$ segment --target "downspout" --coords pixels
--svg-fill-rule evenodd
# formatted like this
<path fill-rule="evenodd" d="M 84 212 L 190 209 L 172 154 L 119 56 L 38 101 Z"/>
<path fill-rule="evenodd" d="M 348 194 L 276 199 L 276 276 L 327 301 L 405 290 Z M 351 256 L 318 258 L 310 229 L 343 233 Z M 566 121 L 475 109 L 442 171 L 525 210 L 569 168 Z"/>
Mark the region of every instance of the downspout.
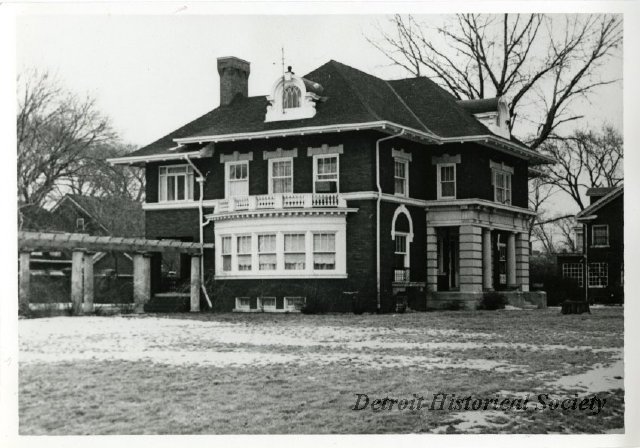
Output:
<path fill-rule="evenodd" d="M 376 184 L 377 190 L 376 213 L 376 290 L 376 298 L 377 312 L 380 313 L 381 309 L 381 266 L 380 243 L 380 218 L 381 208 L 382 190 L 380 182 L 380 143 L 389 140 L 402 136 L 405 132 L 403 128 L 400 133 L 381 138 L 376 141 Z"/>
<path fill-rule="evenodd" d="M 588 225 L 586 221 L 583 225 L 583 236 L 584 258 L 584 271 L 583 284 L 585 291 L 585 301 L 588 307 L 589 300 L 588 302 L 588 272 L 589 274 L 588 265 L 588 234 L 587 236 L 588 229 Z"/>
<path fill-rule="evenodd" d="M 199 233 L 200 255 L 200 277 L 201 287 L 208 305 L 211 310 L 212 304 L 205 286 L 204 277 L 204 228 L 211 220 L 204 222 L 203 211 L 203 199 L 204 193 L 203 189 L 205 180 L 205 176 L 203 174 L 190 159 L 188 155 L 184 155 L 184 158 L 197 174 L 197 180 L 199 187 L 199 200 L 198 204 L 199 216 Z"/>

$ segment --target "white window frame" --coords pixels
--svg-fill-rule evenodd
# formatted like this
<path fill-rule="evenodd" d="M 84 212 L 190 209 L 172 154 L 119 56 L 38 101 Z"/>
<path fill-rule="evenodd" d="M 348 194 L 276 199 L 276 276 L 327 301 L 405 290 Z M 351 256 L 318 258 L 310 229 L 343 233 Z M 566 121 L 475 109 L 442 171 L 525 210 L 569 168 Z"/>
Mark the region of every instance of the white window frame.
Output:
<path fill-rule="evenodd" d="M 394 158 L 394 195 L 402 197 L 409 197 L 409 159 Z M 405 174 L 404 178 L 397 177 L 396 172 L 396 164 L 404 165 L 404 174 Z M 404 192 L 398 192 L 396 189 L 396 181 L 400 180 L 402 178 L 404 188 Z"/>
<path fill-rule="evenodd" d="M 302 104 L 303 93 L 299 87 L 294 83 L 286 83 L 283 87 L 283 99 L 282 108 L 283 110 L 296 109 L 300 108 Z M 289 95 L 289 91 L 294 91 L 290 89 L 295 89 L 297 92 L 297 98 L 293 97 L 297 100 L 297 105 L 289 105 L 290 100 L 293 98 Z"/>
<path fill-rule="evenodd" d="M 589 263 L 588 268 L 588 288 L 604 288 L 608 286 L 608 262 L 595 262 L 593 263 Z M 604 271 L 604 274 L 601 273 Z"/>
<path fill-rule="evenodd" d="M 302 308 L 306 305 L 306 297 L 298 296 L 285 296 L 284 299 L 284 310 L 288 312 L 300 312 Z M 289 302 L 294 300 L 297 300 L 295 301 L 301 300 L 303 305 L 299 308 L 297 308 Z"/>
<path fill-rule="evenodd" d="M 265 312 L 275 312 L 277 309 L 277 300 L 275 296 L 266 296 L 262 297 L 258 297 L 257 300 L 257 308 L 262 311 Z M 264 303 L 265 300 L 273 300 L 273 306 L 265 306 Z"/>
<path fill-rule="evenodd" d="M 437 199 L 442 200 L 457 199 L 457 163 L 437 163 Z M 453 176 L 454 196 L 442 196 L 442 182 L 441 175 L 442 169 L 448 167 L 453 167 Z"/>
<path fill-rule="evenodd" d="M 578 280 L 578 284 L 581 289 L 584 285 L 584 267 L 583 263 L 562 263 L 562 277 L 565 278 Z"/>
<path fill-rule="evenodd" d="M 231 166 L 246 165 L 247 169 L 247 176 L 246 180 L 247 186 L 247 196 L 249 195 L 250 183 L 250 171 L 249 160 L 241 160 L 239 161 L 233 161 L 225 162 L 225 199 L 230 199 L 230 182 L 241 182 L 238 180 L 231 180 L 230 177 Z M 242 197 L 241 195 L 237 197 Z"/>
<path fill-rule="evenodd" d="M 494 195 L 494 201 L 502 204 L 511 205 L 512 203 L 512 173 L 504 170 L 496 169 L 492 169 L 492 175 Z M 500 189 L 504 191 L 505 201 L 498 201 L 498 190 Z M 499 188 L 497 179 L 498 175 L 503 177 L 503 187 Z M 508 189 L 505 184 L 508 183 Z"/>
<path fill-rule="evenodd" d="M 273 182 L 275 179 L 273 175 L 273 164 L 279 162 L 289 162 L 291 165 L 291 175 L 286 177 L 284 176 L 278 177 L 278 179 L 286 179 L 290 177 L 291 181 L 291 190 L 282 194 L 293 193 L 294 189 L 294 157 L 283 157 L 281 158 L 272 158 L 268 160 L 268 191 L 269 195 L 274 194 Z"/>
<path fill-rule="evenodd" d="M 409 246 L 410 242 L 410 234 L 405 232 L 397 232 L 396 230 L 394 237 L 394 255 L 402 254 L 404 257 L 404 265 L 403 269 L 410 269 L 410 250 Z M 405 245 L 404 252 L 397 252 L 399 238 L 404 239 Z"/>
<path fill-rule="evenodd" d="M 194 201 L 194 175 L 193 168 L 187 164 L 182 164 L 180 165 L 167 165 L 159 166 L 158 173 L 158 202 L 167 203 Z M 185 178 L 185 195 L 184 199 L 178 199 L 168 200 L 168 178 L 173 176 L 174 178 L 183 177 Z M 185 173 L 168 173 L 168 169 L 174 169 L 177 168 L 185 168 Z M 177 198 L 178 194 L 178 182 L 176 178 L 174 185 L 174 197 Z"/>
<path fill-rule="evenodd" d="M 609 228 L 608 224 L 595 224 L 591 226 L 591 246 L 594 247 L 609 247 Z M 604 244 L 596 244 L 595 237 L 595 229 L 597 228 L 604 228 L 606 231 L 606 243 Z"/>
<path fill-rule="evenodd" d="M 242 311 L 247 312 L 251 310 L 250 305 L 250 297 L 236 297 L 235 300 L 235 310 L 238 311 Z M 247 300 L 249 303 L 245 306 L 240 305 L 240 300 Z"/>
<path fill-rule="evenodd" d="M 77 218 L 76 221 L 76 231 L 78 230 L 85 231 L 85 222 L 84 218 Z"/>
<path fill-rule="evenodd" d="M 264 233 L 257 235 L 257 240 L 258 248 L 257 246 L 258 262 L 258 271 L 273 271 L 277 270 L 277 233 Z M 261 269 L 260 255 L 272 255 L 276 257 L 275 266 L 273 269 Z M 260 238 L 268 236 L 274 238 L 274 247 L 273 251 L 261 252 L 260 247 Z"/>
<path fill-rule="evenodd" d="M 226 235 L 221 238 L 220 250 L 221 254 L 221 270 L 225 272 L 229 272 L 233 270 L 234 263 L 233 262 L 233 247 L 234 237 L 230 235 L 228 236 Z M 224 240 L 229 238 L 229 252 L 224 252 Z M 224 257 L 229 257 L 229 269 L 224 269 Z"/>
<path fill-rule="evenodd" d="M 318 180 L 318 160 L 322 159 L 335 158 L 336 160 L 336 180 L 335 178 L 336 186 L 336 194 L 340 192 L 340 153 L 333 153 L 329 154 L 319 154 L 313 155 L 313 194 L 317 193 L 316 188 L 316 183 L 324 181 L 329 182 L 334 180 Z"/>
<path fill-rule="evenodd" d="M 254 259 L 253 254 L 254 254 L 253 245 L 254 240 L 253 235 L 249 234 L 239 234 L 235 236 L 235 241 L 236 257 L 235 255 L 236 270 L 240 272 L 251 272 L 255 267 Z M 249 246 L 250 247 L 249 252 L 240 252 L 239 246 L 239 242 L 240 238 L 249 238 L 250 243 Z M 250 256 L 250 269 L 246 269 L 240 270 L 240 264 L 239 260 L 241 256 Z"/>
<path fill-rule="evenodd" d="M 335 232 L 312 232 L 312 240 L 311 245 L 312 243 L 313 265 L 313 270 L 322 272 L 327 271 L 331 272 L 336 270 L 337 264 L 337 240 Z M 333 251 L 327 250 L 316 250 L 313 245 L 315 240 L 315 235 L 328 235 L 333 236 L 334 246 Z M 315 269 L 315 254 L 333 254 L 334 258 L 333 269 Z"/>
<path fill-rule="evenodd" d="M 307 246 L 307 237 L 306 232 L 284 232 L 283 235 L 283 265 L 285 271 L 302 271 L 306 270 L 307 266 L 306 248 Z M 303 252 L 297 251 L 287 251 L 286 246 L 286 236 L 292 236 L 295 235 L 303 235 L 304 248 Z M 305 257 L 304 264 L 304 269 L 287 269 L 286 262 L 286 255 L 299 255 L 301 254 Z"/>

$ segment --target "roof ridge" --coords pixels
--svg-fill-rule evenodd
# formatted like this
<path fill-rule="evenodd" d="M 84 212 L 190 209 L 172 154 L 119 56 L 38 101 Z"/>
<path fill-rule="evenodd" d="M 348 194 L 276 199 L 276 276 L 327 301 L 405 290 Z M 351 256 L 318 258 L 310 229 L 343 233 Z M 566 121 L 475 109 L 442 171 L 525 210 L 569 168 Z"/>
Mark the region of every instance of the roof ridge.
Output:
<path fill-rule="evenodd" d="M 361 103 L 365 108 L 377 121 L 381 121 L 382 119 L 372 108 L 366 101 L 359 89 L 355 88 L 353 84 L 342 72 L 342 65 L 346 65 L 332 59 L 328 62 L 333 63 L 334 68 L 355 94 L 359 98 Z M 362 72 L 369 76 L 373 76 L 372 75 Z M 359 70 L 351 67 L 347 66 L 355 70 Z"/>

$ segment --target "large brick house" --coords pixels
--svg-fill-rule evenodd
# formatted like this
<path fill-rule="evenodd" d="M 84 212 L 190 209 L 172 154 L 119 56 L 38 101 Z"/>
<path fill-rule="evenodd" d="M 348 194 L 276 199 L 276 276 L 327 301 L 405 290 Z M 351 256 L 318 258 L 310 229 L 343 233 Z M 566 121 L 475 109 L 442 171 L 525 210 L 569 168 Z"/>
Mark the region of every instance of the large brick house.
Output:
<path fill-rule="evenodd" d="M 530 167 L 552 161 L 510 137 L 508 106 L 502 99 L 459 101 L 425 77 L 386 81 L 332 60 L 301 77 L 290 70 L 275 79 L 269 95 L 248 96 L 249 62 L 233 57 L 218 58 L 221 106 L 127 156 L 111 162 L 146 167 L 146 237 L 215 242 L 214 250 L 203 251 L 204 279 L 216 310 L 259 311 L 288 311 L 305 304 L 329 310 L 350 311 L 355 297 L 366 310 L 383 312 L 394 309 L 397 295 L 409 296 L 410 307 L 418 309 L 446 307 L 453 301 L 473 309 L 486 291 L 505 290 L 514 300 L 539 299 L 540 293 L 529 293 L 527 221 L 530 216 L 527 184 Z M 152 289 L 159 293 L 161 264 L 157 259 L 152 260 Z"/>
<path fill-rule="evenodd" d="M 583 298 L 591 302 L 622 302 L 624 298 L 623 284 L 624 280 L 624 192 L 623 185 L 615 188 L 591 188 L 587 190 L 587 195 L 590 199 L 590 205 L 576 215 L 578 225 L 575 230 L 576 253 L 557 254 L 557 264 L 560 276 L 575 280 Z M 587 268 L 585 273 L 585 259 Z"/>

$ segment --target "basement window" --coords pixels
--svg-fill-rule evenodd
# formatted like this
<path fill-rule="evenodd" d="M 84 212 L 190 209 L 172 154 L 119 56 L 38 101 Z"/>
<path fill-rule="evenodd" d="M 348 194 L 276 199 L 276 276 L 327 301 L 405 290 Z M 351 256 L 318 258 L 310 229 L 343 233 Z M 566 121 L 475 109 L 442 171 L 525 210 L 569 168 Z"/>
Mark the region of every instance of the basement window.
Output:
<path fill-rule="evenodd" d="M 276 309 L 276 298 L 274 297 L 259 297 L 258 300 L 258 308 L 265 312 L 275 311 Z"/>
<path fill-rule="evenodd" d="M 306 303 L 306 297 L 284 297 L 284 306 L 286 311 L 292 311 L 294 312 L 302 310 Z"/>
<path fill-rule="evenodd" d="M 249 311 L 250 309 L 250 299 L 247 297 L 237 297 L 236 300 L 235 310 Z"/>

